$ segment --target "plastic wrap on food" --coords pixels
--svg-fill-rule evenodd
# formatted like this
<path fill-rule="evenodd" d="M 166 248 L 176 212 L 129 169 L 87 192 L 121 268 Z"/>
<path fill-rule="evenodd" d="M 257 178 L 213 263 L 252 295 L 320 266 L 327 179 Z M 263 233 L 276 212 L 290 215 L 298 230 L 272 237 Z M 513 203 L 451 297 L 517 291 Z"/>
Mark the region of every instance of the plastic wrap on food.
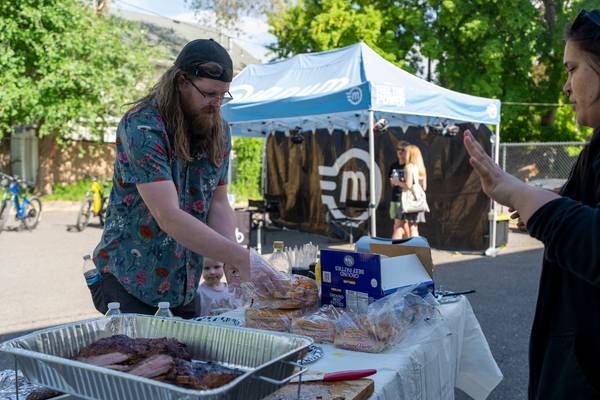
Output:
<path fill-rule="evenodd" d="M 292 333 L 311 337 L 316 343 L 333 343 L 335 335 L 335 320 L 330 316 L 320 311 L 315 313 L 309 314 L 302 317 L 292 319 L 292 327 L 291 329 Z"/>
<path fill-rule="evenodd" d="M 376 318 L 369 318 L 369 314 L 344 313 L 336 322 L 336 328 L 334 342 L 335 346 L 347 350 L 374 353 L 381 352 L 391 345 L 398 335 L 396 328 L 389 321 L 383 324 L 383 320 Z"/>
<path fill-rule="evenodd" d="M 245 310 L 245 321 L 246 327 L 252 328 L 263 329 L 282 332 L 291 332 L 291 319 L 303 316 L 304 310 L 300 309 L 278 309 L 256 308 L 250 307 Z"/>
<path fill-rule="evenodd" d="M 336 332 L 334 342 L 335 346 L 349 350 L 367 352 L 380 352 L 400 342 L 407 336 L 417 340 L 422 336 L 420 332 L 431 329 L 431 325 L 425 322 L 441 318 L 434 298 L 430 294 L 423 297 L 412 293 L 412 286 L 398 291 L 391 295 L 385 297 L 370 304 L 367 313 L 363 314 L 348 312 L 344 312 L 336 321 Z"/>
<path fill-rule="evenodd" d="M 246 297 L 252 299 L 252 305 L 254 308 L 275 309 L 294 309 L 315 307 L 319 301 L 319 295 L 317 281 L 306 276 L 290 274 L 281 274 L 282 275 L 277 281 L 277 285 L 272 287 L 269 291 L 262 290 L 262 286 L 252 282 L 243 284 Z"/>
<path fill-rule="evenodd" d="M 30 383 L 18 370 L 16 374 L 14 370 L 4 370 L 0 372 L 0 399 L 9 400 L 17 400 L 17 391 L 18 389 L 19 399 L 25 399 L 33 392 L 41 387 L 38 385 Z"/>

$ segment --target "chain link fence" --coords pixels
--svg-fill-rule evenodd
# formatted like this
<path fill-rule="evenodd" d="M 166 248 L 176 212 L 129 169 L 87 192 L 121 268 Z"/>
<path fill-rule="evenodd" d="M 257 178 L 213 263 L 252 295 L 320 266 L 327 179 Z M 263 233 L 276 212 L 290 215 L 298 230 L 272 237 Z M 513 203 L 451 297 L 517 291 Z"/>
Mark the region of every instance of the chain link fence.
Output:
<path fill-rule="evenodd" d="M 571 170 L 586 142 L 542 142 L 540 143 L 500 143 L 500 166 L 506 171 L 531 185 L 549 189 L 554 189 L 562 186 L 569 176 Z"/>

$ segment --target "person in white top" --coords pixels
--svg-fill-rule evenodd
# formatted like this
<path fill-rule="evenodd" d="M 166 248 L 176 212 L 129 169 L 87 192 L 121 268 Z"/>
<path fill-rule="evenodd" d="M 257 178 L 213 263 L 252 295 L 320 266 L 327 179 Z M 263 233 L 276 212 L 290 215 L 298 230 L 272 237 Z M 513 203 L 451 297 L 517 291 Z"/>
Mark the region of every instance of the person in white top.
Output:
<path fill-rule="evenodd" d="M 223 263 L 214 260 L 206 257 L 204 259 L 202 275 L 203 281 L 199 286 L 197 291 L 198 295 L 196 298 L 196 311 L 199 316 L 217 315 L 235 308 L 242 303 L 229 289 L 226 283 L 221 281 L 224 275 Z"/>
<path fill-rule="evenodd" d="M 425 192 L 427 188 L 427 177 L 423 159 L 421 152 L 418 146 L 411 144 L 404 146 L 405 152 L 404 158 L 405 162 L 404 171 L 402 180 L 392 179 L 392 185 L 397 186 L 403 191 L 411 190 L 413 184 L 419 184 Z M 425 222 L 425 212 L 406 213 L 402 212 L 399 219 L 399 226 L 404 233 L 403 237 L 419 236 L 418 227 L 418 223 Z M 396 238 L 403 238 L 401 237 L 393 237 Z"/>

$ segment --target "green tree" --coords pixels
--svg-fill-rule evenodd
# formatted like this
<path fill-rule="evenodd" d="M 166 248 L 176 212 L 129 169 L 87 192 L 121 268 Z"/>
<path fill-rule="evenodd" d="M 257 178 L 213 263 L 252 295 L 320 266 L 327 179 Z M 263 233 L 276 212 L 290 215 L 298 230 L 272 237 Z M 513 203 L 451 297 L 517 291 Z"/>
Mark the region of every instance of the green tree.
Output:
<path fill-rule="evenodd" d="M 248 138 L 236 137 L 233 140 L 235 174 L 232 185 L 232 191 L 235 195 L 237 200 L 256 199 L 261 198 L 261 168 L 262 164 L 261 159 L 265 139 L 261 138 Z"/>
<path fill-rule="evenodd" d="M 562 60 L 564 43 L 563 28 L 588 1 L 575 1 L 546 0 L 542 2 L 526 0 L 507 0 L 500 2 L 487 0 L 471 1 L 437 1 L 431 3 L 435 16 L 430 35 L 423 47 L 423 53 L 437 60 L 440 84 L 451 89 L 482 96 L 498 98 L 504 102 L 502 113 L 502 141 L 543 141 L 575 139 L 581 136 L 572 124 L 557 124 L 556 118 L 559 108 L 562 119 L 574 118 L 573 112 L 564 107 L 528 105 L 522 103 L 565 103 L 561 88 L 566 78 Z"/>
<path fill-rule="evenodd" d="M 49 193 L 52 184 L 49 172 L 57 142 L 61 142 L 78 127 L 86 127 L 94 137 L 100 138 L 104 128 L 114 125 L 115 119 L 123 110 L 124 103 L 131 101 L 139 95 L 140 84 L 155 71 L 156 51 L 149 48 L 138 26 L 107 16 L 97 16 L 93 10 L 77 0 L 24 0 L 15 2 L 0 1 L 0 81 L 4 83 L 0 94 L 0 137 L 10 133 L 13 128 L 20 125 L 31 125 L 42 140 L 40 147 L 41 166 L 38 175 L 38 188 Z"/>
<path fill-rule="evenodd" d="M 386 59 L 411 71 L 416 69 L 418 59 L 411 53 L 417 42 L 413 32 L 424 31 L 424 11 L 417 0 L 385 1 L 312 0 L 299 0 L 295 5 L 289 6 L 282 11 L 269 14 L 268 22 L 271 26 L 270 32 L 279 39 L 270 48 L 277 57 L 288 57 L 298 53 L 330 50 L 363 41 Z"/>
<path fill-rule="evenodd" d="M 379 0 L 370 1 L 350 0 L 300 0 L 294 5 L 289 5 L 281 11 L 269 15 L 270 31 L 278 38 L 272 49 L 278 57 L 287 57 L 298 53 L 326 50 L 351 44 L 363 40 L 382 56 L 409 71 L 428 75 L 430 62 L 436 65 L 436 83 L 450 89 L 479 96 L 498 98 L 505 103 L 502 109 L 502 141 L 576 140 L 589 134 L 589 130 L 578 131 L 572 122 L 574 116 L 570 108 L 524 105 L 520 103 L 566 103 L 561 89 L 566 76 L 562 64 L 563 42 L 563 28 L 581 8 L 593 8 L 595 0 Z"/>

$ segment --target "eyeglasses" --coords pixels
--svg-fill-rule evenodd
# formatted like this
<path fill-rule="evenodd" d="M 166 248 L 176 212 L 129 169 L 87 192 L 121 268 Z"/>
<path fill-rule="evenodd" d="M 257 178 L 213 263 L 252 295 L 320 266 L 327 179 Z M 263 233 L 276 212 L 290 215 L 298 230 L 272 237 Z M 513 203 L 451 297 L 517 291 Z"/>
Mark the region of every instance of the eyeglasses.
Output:
<path fill-rule="evenodd" d="M 227 91 L 224 93 L 208 93 L 203 91 L 196 86 L 191 79 L 186 76 L 184 76 L 187 81 L 206 99 L 210 102 L 218 102 L 221 104 L 226 104 L 234 99 L 229 91 Z"/>
<path fill-rule="evenodd" d="M 404 153 L 406 150 L 403 148 L 399 148 L 395 150 L 397 151 L 396 152 L 400 153 Z"/>
<path fill-rule="evenodd" d="M 583 9 L 578 15 L 574 21 L 571 27 L 571 31 L 576 31 L 580 29 L 586 22 L 591 22 L 597 28 L 597 32 L 594 33 L 594 39 L 600 38 L 600 13 L 594 12 L 589 12 Z"/>

